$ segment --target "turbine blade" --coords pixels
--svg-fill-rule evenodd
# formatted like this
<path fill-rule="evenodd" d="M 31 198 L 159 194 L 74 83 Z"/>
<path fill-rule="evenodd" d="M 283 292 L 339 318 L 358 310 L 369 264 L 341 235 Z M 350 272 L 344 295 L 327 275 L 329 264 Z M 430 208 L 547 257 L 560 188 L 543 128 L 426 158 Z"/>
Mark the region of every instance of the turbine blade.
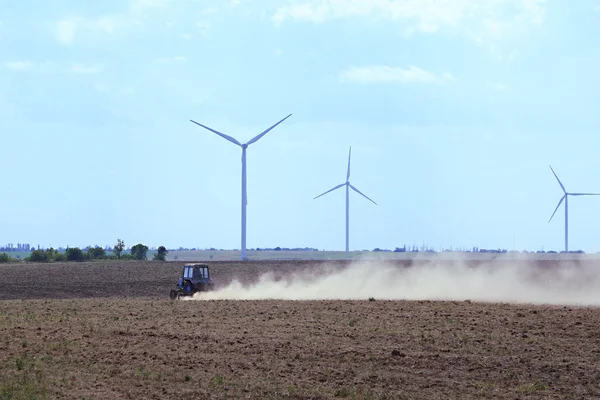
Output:
<path fill-rule="evenodd" d="M 348 165 L 347 178 L 347 182 L 349 182 L 350 175 L 351 171 L 351 147 L 350 145 L 349 156 Z"/>
<path fill-rule="evenodd" d="M 568 193 L 568 195 L 575 196 L 591 196 L 600 195 L 600 193 Z"/>
<path fill-rule="evenodd" d="M 318 197 L 324 196 L 324 195 L 340 188 L 346 185 L 346 183 L 342 183 L 344 184 L 341 184 L 320 195 L 314 198 L 315 199 L 320 198 Z"/>
<path fill-rule="evenodd" d="M 558 204 L 556 208 L 553 213 L 548 222 L 550 222 L 553 218 L 557 211 L 560 206 L 565 199 L 567 195 L 565 194 L 561 199 Z"/>
<path fill-rule="evenodd" d="M 367 196 L 361 192 L 356 188 L 353 185 L 349 184 L 349 185 L 353 190 L 361 195 L 376 205 L 378 204 L 375 202 Z"/>
<path fill-rule="evenodd" d="M 243 145 L 238 141 L 232 137 L 217 131 L 211 128 L 201 124 L 193 120 L 189 120 L 192 122 L 214 133 L 231 142 L 241 147 Z"/>
<path fill-rule="evenodd" d="M 554 171 L 550 165 L 550 168 L 552 171 L 554 175 L 562 189 L 565 194 L 567 193 L 565 188 L 564 186 Z"/>
<path fill-rule="evenodd" d="M 265 135 L 271 130 L 284 121 L 292 115 L 293 114 L 290 114 L 278 122 L 274 125 L 269 128 L 252 139 L 246 144 L 249 145 L 250 145 L 254 143 L 260 139 Z"/>

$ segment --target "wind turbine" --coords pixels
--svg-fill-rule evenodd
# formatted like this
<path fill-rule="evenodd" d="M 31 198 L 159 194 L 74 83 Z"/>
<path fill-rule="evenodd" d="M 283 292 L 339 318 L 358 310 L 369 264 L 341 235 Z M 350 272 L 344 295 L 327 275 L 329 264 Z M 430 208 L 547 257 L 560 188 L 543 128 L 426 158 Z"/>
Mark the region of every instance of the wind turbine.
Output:
<path fill-rule="evenodd" d="M 558 209 L 561 205 L 564 200 L 565 203 L 565 252 L 568 252 L 568 196 L 595 196 L 600 195 L 600 193 L 571 193 L 567 192 L 564 186 L 550 165 L 550 168 L 552 171 L 560 186 L 564 193 L 563 197 L 560 200 L 549 221 L 550 222 L 556 213 Z"/>
<path fill-rule="evenodd" d="M 351 148 L 350 146 L 348 165 L 347 178 L 346 182 L 341 184 L 318 196 L 313 199 L 316 199 L 340 188 L 346 185 L 346 252 L 349 252 L 349 190 L 351 189 L 358 193 L 376 205 L 376 203 L 364 194 L 351 184 L 349 180 L 350 176 L 351 152 Z"/>
<path fill-rule="evenodd" d="M 248 146 L 258 141 L 271 130 L 291 116 L 293 114 L 290 114 L 284 118 L 252 139 L 246 143 L 242 143 L 234 138 L 199 123 L 193 120 L 190 121 L 210 131 L 235 144 L 242 148 L 242 186 L 241 203 L 242 201 L 241 210 L 241 256 L 242 260 L 247 260 L 246 241 L 246 218 L 247 196 L 246 164 L 246 151 Z"/>

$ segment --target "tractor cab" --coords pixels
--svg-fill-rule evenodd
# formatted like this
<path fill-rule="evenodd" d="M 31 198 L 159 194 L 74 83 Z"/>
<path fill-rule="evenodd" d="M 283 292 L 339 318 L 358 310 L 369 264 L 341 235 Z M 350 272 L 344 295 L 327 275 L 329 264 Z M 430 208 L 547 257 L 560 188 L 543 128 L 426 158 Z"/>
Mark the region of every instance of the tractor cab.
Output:
<path fill-rule="evenodd" d="M 180 296 L 192 295 L 197 292 L 214 290 L 214 281 L 210 276 L 210 271 L 208 265 L 204 264 L 186 264 L 183 269 L 183 273 L 177 284 L 177 290 L 171 290 L 171 299 Z"/>
<path fill-rule="evenodd" d="M 196 280 L 205 279 L 210 279 L 209 272 L 209 268 L 207 265 L 199 264 L 184 265 L 183 279 L 194 279 Z"/>

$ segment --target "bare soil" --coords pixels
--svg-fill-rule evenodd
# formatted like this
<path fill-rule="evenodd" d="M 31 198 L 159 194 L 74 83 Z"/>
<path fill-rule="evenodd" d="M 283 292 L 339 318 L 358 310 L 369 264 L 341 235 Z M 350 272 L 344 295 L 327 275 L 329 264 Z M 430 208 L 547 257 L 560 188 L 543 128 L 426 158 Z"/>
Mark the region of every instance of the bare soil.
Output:
<path fill-rule="evenodd" d="M 106 263 L 35 265 L 16 264 L 0 266 L 0 328 L 0 399 L 36 398 L 161 399 L 170 398 L 193 399 L 282 399 L 465 399 L 478 398 L 587 399 L 600 398 L 600 310 L 596 308 L 516 305 L 463 302 L 349 301 L 169 301 L 167 295 L 179 275 L 183 263 Z M 322 265 L 314 262 L 292 262 L 216 263 L 211 271 L 221 285 L 235 278 L 252 283 L 261 271 L 274 270 L 281 276 L 303 268 L 317 273 Z"/>
<path fill-rule="evenodd" d="M 0 264 L 0 300 L 17 299 L 54 299 L 110 297 L 131 298 L 149 298 L 164 299 L 175 285 L 182 272 L 184 262 L 121 261 L 99 261 L 97 262 L 71 263 L 32 263 Z M 206 262 L 211 268 L 211 273 L 219 287 L 225 286 L 235 278 L 246 284 L 255 282 L 262 273 L 273 271 L 277 277 L 304 270 L 313 270 L 316 274 L 324 262 L 306 261 L 250 261 L 248 262 Z M 348 261 L 335 261 L 326 263 L 340 268 L 351 263 Z"/>
<path fill-rule="evenodd" d="M 126 298 L 148 298 L 163 299 L 176 283 L 185 262 L 122 261 L 97 261 L 99 262 L 38 264 L 30 263 L 0 264 L 0 300 L 19 299 L 56 299 L 113 297 Z M 265 261 L 228 261 L 206 262 L 211 268 L 211 273 L 219 287 L 224 287 L 234 279 L 244 284 L 254 284 L 263 273 L 270 272 L 278 279 L 295 272 L 307 272 L 318 275 L 325 267 L 343 269 L 353 262 L 349 260 L 331 260 L 325 261 L 303 260 L 267 260 Z M 523 261 L 513 260 L 508 263 L 549 277 L 555 269 L 564 264 L 559 260 L 547 260 Z M 488 268 L 503 268 L 508 262 L 499 258 L 498 260 L 468 260 L 461 263 L 474 268 L 484 265 Z M 394 265 L 400 268 L 417 267 L 427 264 L 428 260 L 384 260 L 379 262 Z M 591 266 L 600 269 L 600 260 L 569 261 L 570 268 L 576 268 L 581 265 Z M 439 265 L 453 265 L 455 261 L 435 261 Z"/>

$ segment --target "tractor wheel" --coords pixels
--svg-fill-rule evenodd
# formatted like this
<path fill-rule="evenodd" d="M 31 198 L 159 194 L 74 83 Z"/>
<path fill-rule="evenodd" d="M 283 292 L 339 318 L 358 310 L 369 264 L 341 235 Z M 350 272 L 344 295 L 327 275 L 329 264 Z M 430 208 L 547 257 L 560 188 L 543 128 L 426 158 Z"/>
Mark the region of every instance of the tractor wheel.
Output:
<path fill-rule="evenodd" d="M 173 300 L 177 299 L 178 295 L 177 291 L 173 289 L 170 292 L 170 299 Z"/>

